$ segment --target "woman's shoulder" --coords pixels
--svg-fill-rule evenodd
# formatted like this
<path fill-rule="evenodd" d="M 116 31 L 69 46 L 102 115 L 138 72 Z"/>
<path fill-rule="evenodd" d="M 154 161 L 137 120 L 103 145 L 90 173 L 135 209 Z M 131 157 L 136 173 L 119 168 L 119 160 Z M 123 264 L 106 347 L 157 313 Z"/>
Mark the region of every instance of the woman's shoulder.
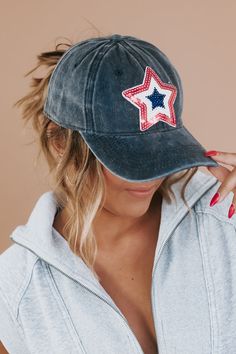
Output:
<path fill-rule="evenodd" d="M 213 176 L 209 174 L 206 178 L 204 172 L 197 175 L 203 180 L 205 179 L 211 181 L 210 187 L 205 190 L 205 191 L 197 201 L 194 207 L 194 211 L 199 214 L 206 215 L 214 217 L 223 222 L 230 223 L 236 227 L 236 213 L 230 218 L 228 218 L 228 211 L 232 202 L 234 194 L 231 190 L 222 201 L 220 201 L 211 207 L 210 204 L 211 199 L 218 190 L 221 184 L 222 183 Z"/>
<path fill-rule="evenodd" d="M 7 301 L 9 306 L 12 308 L 17 307 L 17 302 L 19 301 L 24 289 L 29 281 L 34 265 L 39 258 L 34 254 L 30 251 L 23 247 L 15 243 L 11 245 L 4 251 L 0 255 L 0 296 Z"/>
<path fill-rule="evenodd" d="M 17 244 L 13 244 L 0 254 L 0 311 L 1 315 L 0 328 L 0 340 L 10 353 L 29 353 L 24 341 L 23 329 L 17 319 L 18 317 L 18 312 L 19 304 L 23 296 L 32 272 L 33 266 L 37 260 L 37 257 L 33 253 Z"/>

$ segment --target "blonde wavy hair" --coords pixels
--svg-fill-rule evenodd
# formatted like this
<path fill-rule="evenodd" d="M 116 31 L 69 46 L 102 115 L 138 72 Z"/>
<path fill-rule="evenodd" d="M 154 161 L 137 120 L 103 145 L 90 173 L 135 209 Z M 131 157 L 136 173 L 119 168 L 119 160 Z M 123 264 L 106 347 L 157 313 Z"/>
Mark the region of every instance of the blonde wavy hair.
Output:
<path fill-rule="evenodd" d="M 97 246 L 92 224 L 96 214 L 102 209 L 105 201 L 105 182 L 101 164 L 96 158 L 82 138 L 79 131 L 64 128 L 53 122 L 43 114 L 43 107 L 47 93 L 49 80 L 53 70 L 60 58 L 73 44 L 70 40 L 66 39 L 69 43 L 60 43 L 55 46 L 55 50 L 40 53 L 37 57 L 37 63 L 35 67 L 24 75 L 25 77 L 33 73 L 39 68 L 46 68 L 46 73 L 39 78 L 32 77 L 30 84 L 31 88 L 27 94 L 14 103 L 14 106 L 22 106 L 22 118 L 25 124 L 30 121 L 36 134 L 36 139 L 39 144 L 38 154 L 36 159 L 37 163 L 42 151 L 49 167 L 49 174 L 53 179 L 53 185 L 52 189 L 54 193 L 60 209 L 67 208 L 69 217 L 63 229 L 67 235 L 67 241 L 72 252 L 80 256 L 86 264 L 92 271 L 95 277 L 99 279 L 93 268 L 97 252 Z M 199 167 L 193 167 L 167 176 L 160 185 L 157 192 L 170 204 L 175 196 L 170 186 L 180 180 L 183 180 L 183 185 L 181 191 L 181 197 L 190 212 L 189 207 L 184 196 L 185 190 L 189 181 L 197 171 Z M 55 150 L 53 151 L 53 142 L 63 149 L 63 154 L 57 154 L 55 157 Z"/>

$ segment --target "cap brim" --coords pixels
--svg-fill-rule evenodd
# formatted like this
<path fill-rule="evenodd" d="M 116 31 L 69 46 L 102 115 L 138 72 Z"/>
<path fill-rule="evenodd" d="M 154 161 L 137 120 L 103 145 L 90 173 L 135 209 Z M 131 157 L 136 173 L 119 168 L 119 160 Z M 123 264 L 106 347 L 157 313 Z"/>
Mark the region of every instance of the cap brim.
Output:
<path fill-rule="evenodd" d="M 203 153 L 207 150 L 195 139 L 185 126 L 181 126 L 183 127 L 163 132 L 157 131 L 150 132 L 146 134 L 132 135 L 110 135 L 79 132 L 93 153 L 100 162 L 115 175 L 128 181 L 146 181 L 160 178 L 177 172 L 186 169 L 196 166 L 212 166 L 216 167 L 220 165 L 210 157 L 205 157 Z"/>

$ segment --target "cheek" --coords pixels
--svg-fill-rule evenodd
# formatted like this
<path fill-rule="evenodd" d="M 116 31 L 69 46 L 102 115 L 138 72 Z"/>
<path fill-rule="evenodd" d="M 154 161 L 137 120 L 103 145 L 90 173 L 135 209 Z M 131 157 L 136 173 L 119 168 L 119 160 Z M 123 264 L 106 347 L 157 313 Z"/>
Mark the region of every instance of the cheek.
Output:
<path fill-rule="evenodd" d="M 122 188 L 121 184 L 110 180 L 109 178 L 106 182 L 106 197 L 104 207 L 110 212 L 115 215 L 120 215 L 126 208 L 127 203 L 125 195 L 124 188 Z"/>
<path fill-rule="evenodd" d="M 105 179 L 107 189 L 109 192 L 110 193 L 114 192 L 119 192 L 123 190 L 124 190 L 125 182 L 124 180 L 111 173 L 111 172 L 104 167 L 103 166 L 103 171 Z"/>
<path fill-rule="evenodd" d="M 108 180 L 106 183 L 106 199 L 108 203 L 113 204 L 120 204 L 122 200 L 124 197 L 125 193 L 124 189 L 123 184 L 116 181 L 114 181 Z"/>
<path fill-rule="evenodd" d="M 127 188 L 127 181 L 125 181 L 118 177 L 114 175 L 108 170 L 104 168 L 104 174 L 106 186 L 106 193 L 105 208 L 114 214 L 119 215 L 120 215 L 121 209 L 123 214 L 124 212 L 127 207 L 127 198 L 125 188 Z"/>

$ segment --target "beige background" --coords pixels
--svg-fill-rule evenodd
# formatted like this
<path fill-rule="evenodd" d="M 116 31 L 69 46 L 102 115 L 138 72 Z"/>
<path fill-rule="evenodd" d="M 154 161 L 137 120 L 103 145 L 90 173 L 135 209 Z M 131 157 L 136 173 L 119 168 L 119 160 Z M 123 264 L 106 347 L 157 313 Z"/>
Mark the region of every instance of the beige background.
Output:
<path fill-rule="evenodd" d="M 30 127 L 23 128 L 20 110 L 12 107 L 13 103 L 27 92 L 29 79 L 22 76 L 36 64 L 36 55 L 42 51 L 54 49 L 54 42 L 61 37 L 67 37 L 75 42 L 97 34 L 96 29 L 103 35 L 116 33 L 133 35 L 152 42 L 165 52 L 176 67 L 182 79 L 184 91 L 184 103 L 183 120 L 186 126 L 205 148 L 236 152 L 236 116 L 235 112 L 236 92 L 235 86 L 236 78 L 236 50 L 235 37 L 236 23 L 235 18 L 236 4 L 235 0 L 213 1 L 202 0 L 194 1 L 181 0 L 175 1 L 151 0 L 147 1 L 131 0 L 76 1 L 54 0 L 37 0 L 5 1 L 1 0 L 0 28 L 1 44 L 1 106 L 1 165 L 0 186 L 1 208 L 0 212 L 1 222 L 0 252 L 6 249 L 11 243 L 9 236 L 16 226 L 25 223 L 38 197 L 50 188 L 48 181 L 46 164 L 42 161 L 35 167 L 37 148 L 34 144 L 29 144 L 33 138 L 33 132 Z M 202 171 L 209 173 L 206 169 L 201 167 Z"/>

